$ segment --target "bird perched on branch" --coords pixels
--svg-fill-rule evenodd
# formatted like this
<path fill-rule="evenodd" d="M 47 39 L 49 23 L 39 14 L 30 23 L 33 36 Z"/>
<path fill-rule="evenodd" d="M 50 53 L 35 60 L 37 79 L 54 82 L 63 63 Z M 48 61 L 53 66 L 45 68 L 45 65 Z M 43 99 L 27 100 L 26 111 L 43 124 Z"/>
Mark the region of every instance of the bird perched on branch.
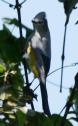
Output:
<path fill-rule="evenodd" d="M 30 36 L 28 40 L 28 46 L 26 47 L 26 51 L 24 55 L 22 56 L 27 59 L 29 60 L 27 60 L 28 62 L 28 66 L 29 64 L 30 68 L 34 74 L 36 78 L 37 77 L 39 79 L 41 92 L 42 100 L 42 106 L 45 114 L 49 115 L 47 116 L 51 115 L 50 112 L 48 101 L 48 96 L 46 86 L 46 78 L 49 71 L 51 58 L 51 45 L 50 34 L 48 26 L 48 23 L 46 18 L 46 14 L 45 12 L 41 12 L 39 13 L 34 17 L 32 21 L 34 29 L 34 31 Z"/>

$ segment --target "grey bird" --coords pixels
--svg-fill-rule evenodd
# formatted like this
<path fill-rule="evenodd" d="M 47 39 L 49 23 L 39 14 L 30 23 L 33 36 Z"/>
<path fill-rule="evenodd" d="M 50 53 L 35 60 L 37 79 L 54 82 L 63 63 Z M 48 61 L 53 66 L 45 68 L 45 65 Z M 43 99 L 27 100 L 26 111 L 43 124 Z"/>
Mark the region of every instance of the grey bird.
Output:
<path fill-rule="evenodd" d="M 41 81 L 43 80 L 38 78 L 40 82 L 40 87 L 42 99 L 42 105 L 44 113 L 48 115 L 49 116 L 51 115 L 48 102 L 48 96 L 46 86 L 46 78 L 50 68 L 51 54 L 51 41 L 50 34 L 48 26 L 48 23 L 46 18 L 46 14 L 45 12 L 41 12 L 39 13 L 34 17 L 32 21 L 34 29 L 34 31 L 30 36 L 28 40 L 29 43 L 31 43 L 33 50 L 36 56 L 37 61 L 36 65 L 37 63 L 37 67 L 36 68 L 40 67 L 39 68 L 43 65 L 45 73 L 44 78 L 45 81 Z M 25 59 L 25 54 L 24 57 Z M 40 76 L 42 75 L 38 75 Z M 43 77 L 39 77 L 41 78 Z"/>

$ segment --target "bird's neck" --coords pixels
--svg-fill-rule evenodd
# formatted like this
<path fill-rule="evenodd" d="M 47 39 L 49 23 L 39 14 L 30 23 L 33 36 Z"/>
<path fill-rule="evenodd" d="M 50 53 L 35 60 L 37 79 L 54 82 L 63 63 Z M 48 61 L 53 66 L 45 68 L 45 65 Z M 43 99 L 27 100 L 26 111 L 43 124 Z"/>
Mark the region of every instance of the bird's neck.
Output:
<path fill-rule="evenodd" d="M 44 37 L 47 32 L 48 31 L 41 31 L 36 29 L 35 32 L 35 34 L 39 37 L 37 38 L 41 38 Z"/>

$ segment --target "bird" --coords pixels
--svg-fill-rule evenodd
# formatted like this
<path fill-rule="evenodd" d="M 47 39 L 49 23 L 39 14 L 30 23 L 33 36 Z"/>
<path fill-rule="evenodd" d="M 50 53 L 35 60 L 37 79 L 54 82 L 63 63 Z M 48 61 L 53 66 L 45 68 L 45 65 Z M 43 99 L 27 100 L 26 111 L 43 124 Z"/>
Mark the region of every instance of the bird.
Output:
<path fill-rule="evenodd" d="M 50 32 L 48 26 L 47 18 L 46 17 L 46 13 L 44 12 L 39 12 L 32 20 L 33 25 L 33 29 L 34 29 L 32 34 L 29 36 L 28 41 L 28 45 L 25 50 L 25 53 L 23 55 L 24 58 L 28 59 L 27 62 L 28 60 L 28 65 L 29 65 L 31 70 L 36 78 L 38 78 L 40 83 L 40 87 L 42 99 L 42 104 L 43 110 L 46 115 L 50 116 L 51 114 L 48 101 L 48 95 L 46 85 L 46 79 L 50 68 L 51 56 L 51 39 Z"/>

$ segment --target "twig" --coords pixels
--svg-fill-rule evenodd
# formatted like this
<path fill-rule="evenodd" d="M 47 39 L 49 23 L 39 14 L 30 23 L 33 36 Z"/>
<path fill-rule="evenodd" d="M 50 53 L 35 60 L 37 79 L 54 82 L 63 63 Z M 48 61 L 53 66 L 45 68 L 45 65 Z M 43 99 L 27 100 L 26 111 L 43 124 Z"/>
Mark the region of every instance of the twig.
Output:
<path fill-rule="evenodd" d="M 75 96 L 75 91 L 78 90 L 77 87 L 78 89 L 77 85 L 78 87 L 78 72 L 75 77 L 75 83 L 70 95 L 70 96 L 66 104 L 66 108 L 62 121 L 60 126 L 65 126 L 67 116 L 69 113 L 69 111 L 73 104 L 74 94 Z"/>
<path fill-rule="evenodd" d="M 65 57 L 65 47 L 66 37 L 67 25 L 66 23 L 65 28 L 64 35 L 63 46 L 62 55 L 61 60 L 62 58 L 62 62 L 61 67 L 62 65 L 61 69 L 62 67 L 61 72 L 61 79 L 60 88 L 60 92 L 62 92 L 62 87 L 63 75 L 63 69 Z"/>
<path fill-rule="evenodd" d="M 18 17 L 19 22 L 19 26 L 20 38 L 24 37 L 22 36 L 22 32 L 21 19 L 21 14 L 19 4 L 18 0 L 16 0 L 16 6 Z M 21 44 L 22 46 L 22 43 Z"/>
<path fill-rule="evenodd" d="M 73 63 L 69 65 L 63 66 L 63 68 L 74 67 L 74 66 L 78 65 L 78 63 L 76 62 L 74 63 Z M 54 70 L 50 73 L 49 73 L 47 77 L 51 75 L 61 69 L 62 69 L 62 67 L 60 67 Z M 39 86 L 38 84 L 37 87 L 33 90 L 35 91 Z M 60 85 L 54 84 L 55 86 L 59 86 Z M 61 87 L 67 89 L 69 88 L 66 87 Z M 49 81 L 48 81 L 49 83 L 51 82 Z M 53 82 L 52 81 L 52 83 L 53 83 Z"/>
<path fill-rule="evenodd" d="M 20 3 L 21 5 L 25 3 L 27 0 L 22 0 L 24 1 Z"/>
<path fill-rule="evenodd" d="M 61 84 L 58 84 L 49 80 L 47 80 L 48 83 L 54 86 L 59 88 L 59 85 Z M 65 86 L 61 87 L 66 90 L 69 90 L 70 87 Z"/>
<path fill-rule="evenodd" d="M 18 17 L 19 25 L 20 38 L 21 42 L 20 40 L 21 44 L 21 54 L 23 50 L 23 48 L 22 37 L 23 39 L 22 31 L 21 18 L 21 10 L 20 12 L 21 7 L 19 3 L 19 0 L 16 0 L 16 6 L 15 7 L 17 10 Z M 23 62 L 25 72 L 26 84 L 28 85 L 29 84 L 27 71 L 27 67 L 26 60 L 24 59 L 22 59 L 22 64 Z M 31 104 L 32 109 L 34 109 L 34 106 L 32 101 Z"/>
<path fill-rule="evenodd" d="M 64 68 L 73 67 L 77 65 L 78 65 L 78 63 L 74 63 L 69 65 L 63 66 L 63 68 Z M 49 76 L 61 69 L 62 69 L 62 67 L 61 67 L 58 68 L 49 73 L 48 76 Z"/>
<path fill-rule="evenodd" d="M 0 0 L 3 2 L 7 4 L 11 7 L 14 7 L 14 5 L 4 0 Z"/>

